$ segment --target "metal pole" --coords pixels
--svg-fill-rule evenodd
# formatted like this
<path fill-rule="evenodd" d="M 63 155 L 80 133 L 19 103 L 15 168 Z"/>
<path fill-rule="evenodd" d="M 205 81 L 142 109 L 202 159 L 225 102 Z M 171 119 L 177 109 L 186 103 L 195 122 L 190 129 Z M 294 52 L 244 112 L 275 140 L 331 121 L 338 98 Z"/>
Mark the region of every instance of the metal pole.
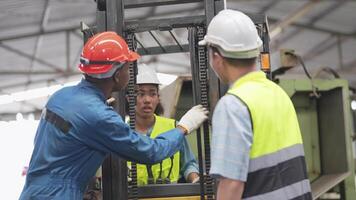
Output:
<path fill-rule="evenodd" d="M 65 32 L 66 46 L 66 73 L 70 72 L 71 71 L 70 68 L 71 68 L 70 61 L 70 32 L 68 31 Z"/>
<path fill-rule="evenodd" d="M 338 35 L 337 38 L 337 44 L 338 52 L 339 64 L 339 68 L 342 69 L 343 69 L 343 54 L 342 43 L 342 39 L 341 37 L 343 36 Z"/>
<path fill-rule="evenodd" d="M 188 29 L 188 36 L 190 51 L 190 56 L 191 68 L 192 78 L 193 100 L 193 105 L 200 103 L 200 94 L 199 79 L 198 79 L 194 77 L 198 77 L 198 64 L 197 57 L 198 59 L 198 54 L 196 46 L 197 42 L 196 39 L 197 29 L 194 27 L 192 27 Z M 199 169 L 200 183 L 199 181 L 200 187 L 200 200 L 204 200 L 205 196 L 205 189 L 204 185 L 205 181 L 204 175 L 203 156 L 203 152 L 202 147 L 203 145 L 201 139 L 201 130 L 199 127 L 196 132 L 197 143 L 198 157 Z"/>
<path fill-rule="evenodd" d="M 128 200 L 127 185 L 127 164 L 125 160 L 118 157 L 110 153 L 110 156 L 104 161 L 102 170 L 103 178 L 103 200 Z M 106 5 L 104 6 L 106 10 L 105 23 L 106 21 L 106 30 L 114 31 L 120 35 L 123 35 L 124 23 L 124 13 L 123 0 L 106 0 Z M 125 95 L 126 97 L 125 91 L 121 91 L 112 95 L 120 102 L 115 109 L 124 119 L 125 115 Z"/>
<path fill-rule="evenodd" d="M 130 128 L 134 130 L 135 128 L 136 115 L 135 108 L 136 104 L 135 89 L 136 82 L 137 66 L 137 62 L 133 62 L 132 64 L 131 62 L 129 69 L 130 73 L 129 82 L 127 87 L 129 102 L 128 101 L 129 110 L 130 124 Z M 128 196 L 129 199 L 134 199 L 136 200 L 138 197 L 137 175 L 137 164 L 133 162 L 131 162 L 131 167 L 130 171 L 131 175 L 131 181 L 129 185 Z M 126 40 L 131 51 L 136 51 L 137 45 L 134 33 L 130 33 L 126 35 Z"/>

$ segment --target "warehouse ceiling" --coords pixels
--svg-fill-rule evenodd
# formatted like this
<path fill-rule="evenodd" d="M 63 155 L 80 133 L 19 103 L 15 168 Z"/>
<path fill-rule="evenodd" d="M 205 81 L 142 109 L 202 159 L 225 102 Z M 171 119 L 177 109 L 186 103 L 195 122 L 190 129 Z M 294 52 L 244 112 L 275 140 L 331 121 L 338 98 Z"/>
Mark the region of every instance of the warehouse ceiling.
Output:
<path fill-rule="evenodd" d="M 78 60 L 83 42 L 78 23 L 82 21 L 90 25 L 94 25 L 96 20 L 96 3 L 92 0 L 38 0 L 34 1 L 22 0 L 1 0 L 0 5 L 0 53 L 1 57 L 0 68 L 0 96 L 7 95 L 16 92 L 79 80 L 81 76 L 77 68 Z M 280 66 L 279 49 L 294 49 L 296 53 L 302 56 L 311 74 L 316 75 L 324 68 L 330 68 L 334 70 L 343 78 L 348 79 L 351 85 L 356 88 L 356 22 L 356 1 L 332 0 L 324 1 L 318 0 L 227 0 L 227 7 L 249 13 L 265 13 L 268 17 L 271 36 L 271 56 L 273 70 Z M 141 19 L 165 17 L 174 15 L 185 16 L 203 12 L 202 3 L 190 3 L 186 6 L 163 6 L 128 10 L 125 16 L 129 19 Z M 144 57 L 143 61 L 156 68 L 159 72 L 183 75 L 190 73 L 189 56 L 185 54 L 170 54 L 172 55 Z M 27 114 L 40 112 L 47 98 L 38 98 L 11 103 L 2 104 L 0 99 L 0 120 L 12 119 L 19 112 Z M 304 72 L 300 66 L 289 71 L 286 76 L 305 77 Z M 184 43 L 187 39 L 187 34 L 185 30 L 178 30 L 174 32 L 178 41 Z M 153 42 L 151 38 L 140 33 L 137 37 L 147 45 Z M 162 41 L 171 42 L 165 33 L 156 33 L 155 33 Z"/>

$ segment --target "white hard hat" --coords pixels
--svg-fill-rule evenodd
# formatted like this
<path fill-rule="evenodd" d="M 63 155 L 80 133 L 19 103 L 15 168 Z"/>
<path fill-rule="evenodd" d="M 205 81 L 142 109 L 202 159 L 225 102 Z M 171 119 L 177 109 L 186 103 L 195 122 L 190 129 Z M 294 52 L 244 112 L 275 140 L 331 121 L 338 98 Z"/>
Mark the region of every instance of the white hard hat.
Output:
<path fill-rule="evenodd" d="M 207 33 L 202 41 L 199 42 L 199 45 L 210 45 L 214 46 L 223 51 L 223 56 L 235 58 L 251 58 L 259 56 L 259 49 L 262 44 L 262 42 L 257 32 L 257 30 L 252 20 L 248 16 L 243 13 L 239 11 L 231 10 L 227 9 L 220 12 L 213 18 L 208 27 Z"/>
<path fill-rule="evenodd" d="M 157 74 L 153 68 L 149 67 L 145 64 L 140 64 L 138 67 L 138 72 L 136 78 L 136 84 L 155 84 L 160 85 L 161 83 L 159 82 Z"/>

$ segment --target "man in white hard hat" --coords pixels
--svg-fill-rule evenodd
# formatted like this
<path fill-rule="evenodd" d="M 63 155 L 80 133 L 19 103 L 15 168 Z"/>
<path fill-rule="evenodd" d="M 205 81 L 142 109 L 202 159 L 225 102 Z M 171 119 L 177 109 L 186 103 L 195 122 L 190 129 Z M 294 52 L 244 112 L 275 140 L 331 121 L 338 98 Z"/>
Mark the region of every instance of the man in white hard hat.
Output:
<path fill-rule="evenodd" d="M 307 177 L 302 139 L 295 110 L 289 97 L 278 85 L 267 79 L 265 74 L 257 69 L 256 62 L 262 42 L 251 19 L 242 12 L 230 10 L 223 10 L 213 18 L 208 27 L 207 34 L 199 44 L 207 46 L 208 50 L 209 60 L 211 67 L 222 82 L 230 86 L 227 94 L 220 99 L 214 111 L 212 122 L 212 145 L 210 174 L 214 177 L 218 178 L 219 182 L 217 193 L 217 199 L 221 200 L 238 199 L 277 199 L 281 200 L 294 199 L 306 200 L 312 199 L 309 181 Z"/>
<path fill-rule="evenodd" d="M 135 130 L 138 132 L 151 138 L 155 138 L 167 130 L 172 129 L 176 127 L 176 120 L 159 116 L 162 111 L 162 107 L 160 103 L 159 90 L 160 81 L 158 80 L 157 73 L 151 68 L 144 64 L 140 64 L 138 68 L 136 91 L 136 105 L 135 109 L 136 113 Z M 156 164 L 150 165 L 137 164 L 137 179 L 138 185 L 169 183 L 177 183 L 179 179 L 191 183 L 199 181 L 199 172 L 196 160 L 190 148 L 186 139 L 184 139 L 183 145 L 179 152 L 170 157 Z"/>

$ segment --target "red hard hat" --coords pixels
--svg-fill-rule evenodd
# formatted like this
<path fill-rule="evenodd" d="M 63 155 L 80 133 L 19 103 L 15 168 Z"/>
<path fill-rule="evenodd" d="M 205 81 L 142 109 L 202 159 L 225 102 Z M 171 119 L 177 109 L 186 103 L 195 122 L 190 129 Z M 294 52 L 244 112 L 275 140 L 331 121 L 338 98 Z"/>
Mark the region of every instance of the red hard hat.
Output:
<path fill-rule="evenodd" d="M 137 60 L 140 56 L 135 52 L 129 50 L 128 46 L 124 39 L 114 32 L 103 32 L 95 35 L 88 40 L 84 46 L 83 49 L 80 60 L 79 68 L 83 73 L 91 75 L 97 75 L 110 73 L 114 65 L 121 67 L 124 63 L 133 61 Z M 101 78 L 106 78 L 105 76 Z"/>

